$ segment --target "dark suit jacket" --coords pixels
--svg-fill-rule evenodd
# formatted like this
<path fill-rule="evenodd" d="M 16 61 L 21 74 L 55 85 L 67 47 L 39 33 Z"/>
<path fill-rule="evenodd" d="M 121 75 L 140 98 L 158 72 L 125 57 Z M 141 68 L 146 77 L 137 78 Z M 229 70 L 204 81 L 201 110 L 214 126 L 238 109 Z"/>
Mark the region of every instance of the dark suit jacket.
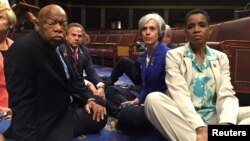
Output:
<path fill-rule="evenodd" d="M 9 91 L 9 99 L 10 107 L 13 111 L 13 116 L 11 124 L 5 135 L 8 137 L 16 138 L 16 141 L 72 141 L 73 135 L 73 130 L 71 105 L 70 96 L 73 93 L 77 93 L 85 100 L 92 97 L 86 93 L 87 88 L 78 81 L 79 79 L 74 76 L 70 76 L 70 79 L 67 79 L 61 62 L 58 55 L 52 47 L 43 40 L 37 32 L 33 32 L 16 40 L 7 53 L 5 57 L 5 71 L 8 93 Z M 73 71 L 69 67 L 70 72 Z"/>
<path fill-rule="evenodd" d="M 88 48 L 83 46 L 80 46 L 78 49 L 78 64 L 77 68 L 79 73 L 81 74 L 83 78 L 91 82 L 95 85 L 100 82 L 103 82 L 103 80 L 99 77 L 94 68 L 90 55 Z M 60 45 L 60 50 L 63 55 L 68 54 L 68 58 L 69 57 L 71 58 L 69 59 L 73 61 L 73 54 L 72 50 L 68 44 L 67 43 L 63 43 L 65 44 Z M 74 64 L 71 65 L 75 65 L 75 62 Z"/>

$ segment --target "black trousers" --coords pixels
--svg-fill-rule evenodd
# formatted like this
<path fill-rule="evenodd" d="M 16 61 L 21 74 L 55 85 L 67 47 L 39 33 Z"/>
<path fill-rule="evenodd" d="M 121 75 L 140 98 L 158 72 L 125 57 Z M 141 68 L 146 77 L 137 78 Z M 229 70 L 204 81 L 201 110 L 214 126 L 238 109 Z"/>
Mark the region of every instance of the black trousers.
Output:
<path fill-rule="evenodd" d="M 125 89 L 117 86 L 109 86 L 106 91 L 107 109 L 109 114 L 114 117 L 118 119 L 118 121 L 117 128 L 126 133 L 131 134 L 145 133 L 146 132 L 151 131 L 154 129 L 150 122 L 148 120 L 145 115 L 144 108 L 143 106 L 134 106 L 136 105 L 127 106 L 126 108 L 120 109 L 120 105 L 122 102 L 129 101 L 130 101 L 136 98 L 135 97 L 129 89 Z"/>
<path fill-rule="evenodd" d="M 83 106 L 84 105 L 86 105 L 83 102 L 77 99 L 74 99 L 74 102 L 72 107 L 73 109 L 73 133 L 74 137 L 84 134 L 88 134 L 100 132 L 99 131 L 104 128 L 107 122 L 107 116 L 104 117 L 104 120 L 100 120 L 98 123 L 97 121 L 92 119 L 93 115 L 93 113 L 89 114 L 86 112 Z M 106 106 L 102 104 L 105 103 L 101 98 L 97 97 L 95 97 L 97 103 L 104 106 Z"/>
<path fill-rule="evenodd" d="M 130 79 L 134 84 L 135 85 L 141 85 L 142 83 L 140 75 L 141 69 L 141 57 L 139 57 L 135 60 L 133 60 L 127 57 L 122 57 L 124 58 L 120 58 L 116 65 L 113 69 L 112 74 L 111 72 L 110 78 L 113 84 L 114 83 L 115 83 L 119 78 L 120 77 L 125 73 Z"/>
<path fill-rule="evenodd" d="M 71 107 L 69 107 L 69 111 L 65 113 L 69 118 L 63 118 L 59 120 L 64 120 L 64 126 L 60 125 L 58 125 L 57 130 L 53 130 L 53 133 L 49 133 L 49 134 L 54 134 L 52 135 L 51 136 L 47 135 L 48 137 L 46 141 L 54 141 L 56 140 L 51 138 L 55 137 L 53 135 L 58 135 L 63 134 L 63 131 L 59 130 L 62 129 L 66 128 L 69 130 L 66 132 L 72 132 L 72 128 L 70 128 L 72 125 L 72 121 L 67 121 L 69 120 L 73 120 L 73 137 L 76 137 L 83 134 L 87 134 L 96 133 L 100 131 L 100 130 L 104 128 L 107 122 L 107 116 L 104 117 L 104 120 L 100 120 L 98 123 L 97 121 L 92 119 L 93 113 L 89 114 L 84 110 L 84 107 L 85 103 L 81 102 L 83 101 L 77 98 L 72 98 L 74 99 Z M 10 126 L 4 134 L 5 137 L 14 141 L 15 141 L 15 138 L 13 132 L 13 126 Z M 106 102 L 102 99 L 98 97 L 95 97 L 97 103 L 101 105 L 106 106 Z M 68 140 L 64 138 L 63 138 L 59 140 Z M 59 138 L 60 137 L 56 137 L 57 141 Z M 47 122 L 51 122 L 49 119 Z M 66 115 L 63 116 L 66 117 Z"/>

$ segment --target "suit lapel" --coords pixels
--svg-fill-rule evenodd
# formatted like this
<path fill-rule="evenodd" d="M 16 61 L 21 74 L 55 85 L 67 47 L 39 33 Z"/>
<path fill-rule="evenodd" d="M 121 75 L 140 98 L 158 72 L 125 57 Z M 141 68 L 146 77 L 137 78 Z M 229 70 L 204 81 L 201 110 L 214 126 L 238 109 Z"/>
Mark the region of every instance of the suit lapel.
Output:
<path fill-rule="evenodd" d="M 142 64 L 141 68 L 142 66 L 141 71 L 141 78 L 143 83 L 145 84 L 145 80 L 146 74 L 145 75 L 146 71 L 146 61 L 147 51 L 145 51 L 142 57 Z"/>
<path fill-rule="evenodd" d="M 193 70 L 192 67 L 192 60 L 189 58 L 184 56 L 184 62 L 186 63 L 184 63 L 186 66 L 181 67 L 181 71 L 182 75 L 186 76 L 187 83 L 190 84 L 192 79 L 192 71 L 186 71 L 189 70 Z"/>
<path fill-rule="evenodd" d="M 165 46 L 160 43 L 159 43 L 157 47 L 155 49 L 152 57 L 151 57 L 147 67 L 146 66 L 145 73 L 145 81 L 147 81 L 151 79 L 151 77 L 153 77 L 155 76 L 151 74 L 154 73 L 155 69 L 160 69 L 156 66 L 157 65 L 155 64 L 160 62 L 159 57 L 159 56 L 162 52 L 164 47 L 165 49 Z"/>
<path fill-rule="evenodd" d="M 187 48 L 189 48 L 189 44 L 186 44 L 184 48 L 183 54 L 183 58 L 184 62 L 183 66 L 181 66 L 181 70 L 182 76 L 183 74 L 186 78 L 188 84 L 190 84 L 192 79 L 192 69 L 193 70 L 192 66 L 192 62 L 191 58 L 188 57 L 188 53 L 187 53 L 189 49 Z M 187 70 L 191 70 L 191 71 L 187 71 Z"/>
<path fill-rule="evenodd" d="M 211 67 L 215 78 L 214 78 L 216 82 L 217 85 L 220 85 L 220 74 L 219 76 L 220 72 L 219 62 L 216 60 L 212 60 L 211 62 L 210 60 Z M 217 88 L 216 89 L 218 92 Z"/>

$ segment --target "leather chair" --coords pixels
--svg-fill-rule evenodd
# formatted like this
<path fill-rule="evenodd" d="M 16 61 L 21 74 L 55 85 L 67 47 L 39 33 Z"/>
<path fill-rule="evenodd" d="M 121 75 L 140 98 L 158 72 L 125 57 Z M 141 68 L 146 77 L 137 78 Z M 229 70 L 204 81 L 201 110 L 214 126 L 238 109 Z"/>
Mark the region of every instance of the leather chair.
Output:
<path fill-rule="evenodd" d="M 231 76 L 231 81 L 234 88 L 237 93 L 246 93 L 250 95 L 250 77 L 249 73 L 250 64 L 248 60 L 250 60 L 250 41 L 236 40 L 228 40 L 220 42 L 220 46 L 221 50 L 226 53 L 229 59 Z"/>

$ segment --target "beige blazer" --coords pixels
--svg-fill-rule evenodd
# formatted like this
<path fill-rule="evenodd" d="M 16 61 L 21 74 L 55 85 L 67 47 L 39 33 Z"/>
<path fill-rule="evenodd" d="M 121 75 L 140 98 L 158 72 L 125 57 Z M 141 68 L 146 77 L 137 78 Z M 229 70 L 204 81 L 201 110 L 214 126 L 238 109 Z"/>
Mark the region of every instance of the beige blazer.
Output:
<path fill-rule="evenodd" d="M 192 63 L 191 59 L 185 56 L 185 53 L 189 46 L 189 42 L 187 44 L 181 47 L 171 50 L 167 53 L 166 60 L 166 76 L 165 80 L 167 84 L 168 88 L 168 92 L 179 108 L 182 113 L 184 117 L 191 125 L 195 129 L 200 126 L 206 126 L 199 114 L 196 111 L 192 103 L 191 98 L 191 94 L 189 90 L 189 86 L 192 78 Z M 212 49 L 207 46 L 213 53 L 217 55 L 218 59 L 212 57 L 208 58 L 210 61 L 211 66 L 214 76 L 216 84 L 216 94 L 217 98 L 216 102 L 217 118 L 217 123 L 231 123 L 236 124 L 239 107 L 239 103 L 232 86 L 231 81 L 229 67 L 229 61 L 225 53 Z"/>

